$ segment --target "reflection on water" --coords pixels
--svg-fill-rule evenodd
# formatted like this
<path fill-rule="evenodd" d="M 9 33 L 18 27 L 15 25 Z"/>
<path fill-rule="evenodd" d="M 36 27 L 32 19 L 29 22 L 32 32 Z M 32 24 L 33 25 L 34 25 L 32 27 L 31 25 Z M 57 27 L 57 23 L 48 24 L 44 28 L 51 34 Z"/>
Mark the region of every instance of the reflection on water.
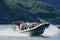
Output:
<path fill-rule="evenodd" d="M 17 37 L 13 36 L 15 37 L 9 36 L 10 37 L 6 36 L 8 37 L 0 37 L 0 40 L 60 40 L 60 36 L 56 36 L 47 38 L 41 37 Z"/>

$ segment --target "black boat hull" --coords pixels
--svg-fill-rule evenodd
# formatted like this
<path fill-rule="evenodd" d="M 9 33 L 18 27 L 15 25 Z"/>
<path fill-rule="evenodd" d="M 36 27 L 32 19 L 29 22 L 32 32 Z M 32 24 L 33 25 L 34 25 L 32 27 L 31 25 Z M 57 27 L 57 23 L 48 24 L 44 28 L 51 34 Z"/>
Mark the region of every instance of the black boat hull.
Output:
<path fill-rule="evenodd" d="M 42 34 L 43 34 L 44 30 L 49 27 L 49 24 L 46 24 L 42 25 L 36 28 L 37 29 L 30 30 L 31 36 L 38 36 Z"/>
<path fill-rule="evenodd" d="M 27 30 L 19 31 L 17 32 L 24 33 L 30 33 L 32 37 L 33 36 L 38 36 L 42 34 L 43 34 L 44 30 L 49 27 L 49 24 L 47 23 L 43 23 L 39 24 L 36 28 L 34 28 Z"/>

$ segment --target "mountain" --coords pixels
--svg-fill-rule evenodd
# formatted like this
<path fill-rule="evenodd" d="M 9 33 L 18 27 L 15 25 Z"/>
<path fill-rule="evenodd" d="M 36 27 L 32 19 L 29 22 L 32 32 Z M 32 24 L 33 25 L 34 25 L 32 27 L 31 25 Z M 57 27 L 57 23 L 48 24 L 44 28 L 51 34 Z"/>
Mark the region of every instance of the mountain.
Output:
<path fill-rule="evenodd" d="M 40 1 L 32 0 L 0 0 L 0 24 L 10 24 L 16 21 L 20 21 L 21 20 L 27 22 L 25 21 L 34 22 L 42 22 L 39 20 L 42 20 L 46 22 L 46 21 L 50 23 L 56 24 L 60 24 L 59 22 L 60 18 L 58 17 L 60 17 L 60 13 L 59 10 L 55 10 L 57 9 L 48 4 Z"/>
<path fill-rule="evenodd" d="M 56 7 L 56 9 L 60 10 L 60 5 L 59 7 L 60 1 L 60 0 L 48 0 L 50 1 L 46 0 L 38 0 L 36 1 L 41 1 L 49 4 L 55 7 Z"/>

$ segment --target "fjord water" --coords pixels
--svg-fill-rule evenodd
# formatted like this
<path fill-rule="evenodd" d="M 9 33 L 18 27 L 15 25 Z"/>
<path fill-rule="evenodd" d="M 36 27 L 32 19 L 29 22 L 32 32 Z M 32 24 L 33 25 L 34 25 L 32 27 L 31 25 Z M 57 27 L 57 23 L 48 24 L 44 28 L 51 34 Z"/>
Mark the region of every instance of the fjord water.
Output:
<path fill-rule="evenodd" d="M 25 33 L 21 33 L 13 32 L 12 28 L 11 30 L 12 25 L 0 25 L 0 40 L 60 40 L 60 29 L 57 28 L 57 26 L 51 24 L 49 27 L 50 28 L 45 29 L 44 33 L 42 34 L 43 36 L 31 37 L 29 34 Z"/>

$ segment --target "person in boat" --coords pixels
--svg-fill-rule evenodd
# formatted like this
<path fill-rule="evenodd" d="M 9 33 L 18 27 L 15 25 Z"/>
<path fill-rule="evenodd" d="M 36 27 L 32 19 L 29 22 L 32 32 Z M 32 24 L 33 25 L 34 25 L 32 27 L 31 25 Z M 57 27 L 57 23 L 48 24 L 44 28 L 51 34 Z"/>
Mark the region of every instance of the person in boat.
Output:
<path fill-rule="evenodd" d="M 20 22 L 16 23 L 16 31 L 19 31 L 20 27 L 20 23 L 18 23 Z"/>
<path fill-rule="evenodd" d="M 22 26 L 21 29 L 22 30 L 26 30 L 27 24 L 25 23 L 21 24 L 23 25 L 19 25 Z"/>
<path fill-rule="evenodd" d="M 28 22 L 24 23 L 25 22 L 20 22 L 20 30 L 24 30 L 29 29 L 31 28 L 30 24 Z"/>
<path fill-rule="evenodd" d="M 27 29 L 30 29 L 37 26 L 37 24 L 35 23 L 28 23 L 27 21 L 26 25 L 27 23 Z"/>
<path fill-rule="evenodd" d="M 16 27 L 16 31 L 24 30 L 29 29 L 30 29 L 36 26 L 35 24 L 31 24 L 22 22 L 17 22 Z"/>
<path fill-rule="evenodd" d="M 27 22 L 26 23 L 27 26 L 26 27 L 27 29 L 31 29 L 31 23 Z"/>
<path fill-rule="evenodd" d="M 27 23 L 25 23 L 21 21 L 22 22 L 17 22 L 16 26 L 16 30 L 19 31 L 21 30 L 25 30 L 27 25 L 25 24 Z"/>

